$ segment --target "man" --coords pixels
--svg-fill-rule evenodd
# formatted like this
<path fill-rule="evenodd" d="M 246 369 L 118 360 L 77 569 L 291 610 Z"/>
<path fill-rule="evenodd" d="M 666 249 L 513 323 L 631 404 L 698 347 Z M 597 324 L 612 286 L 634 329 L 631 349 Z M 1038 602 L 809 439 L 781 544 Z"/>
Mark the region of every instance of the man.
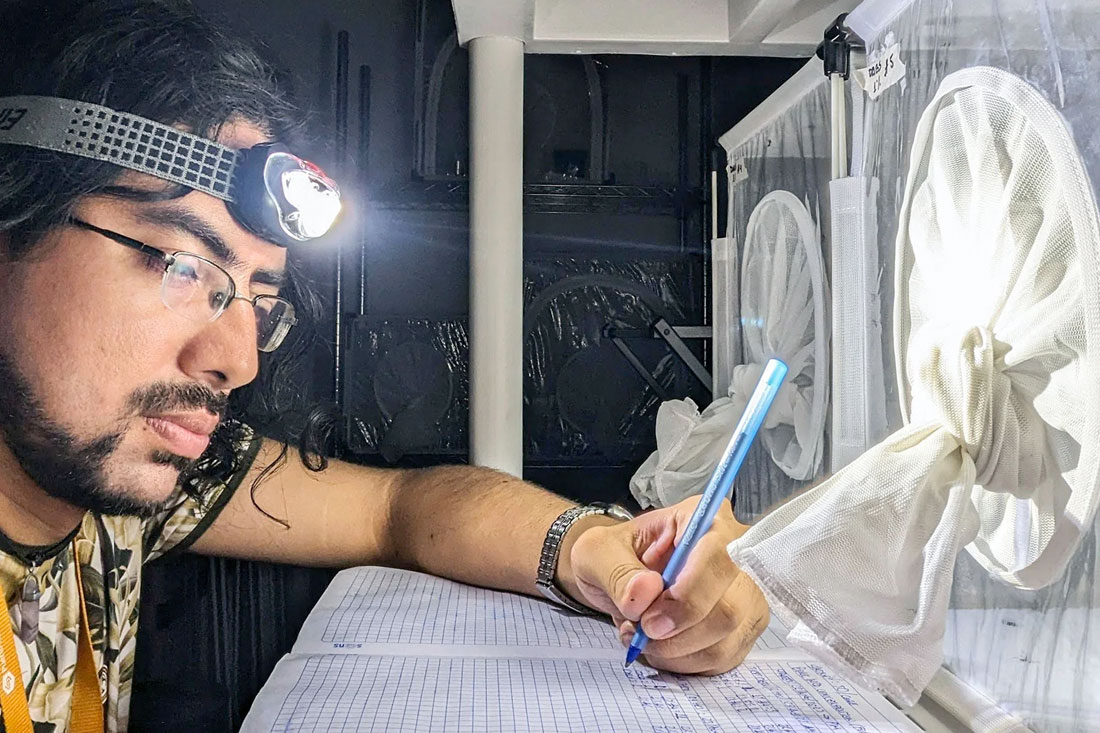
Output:
<path fill-rule="evenodd" d="M 142 564 L 172 549 L 279 562 L 338 567 L 373 563 L 404 566 L 474 584 L 534 594 L 543 554 L 542 591 L 565 605 L 588 607 L 611 616 L 625 644 L 639 622 L 652 639 L 645 656 L 652 666 L 687 673 L 718 673 L 737 666 L 767 622 L 768 610 L 758 590 L 730 561 L 724 547 L 744 530 L 727 506 L 672 587 L 664 591 L 659 572 L 693 511 L 693 500 L 628 521 L 600 508 L 573 509 L 571 502 L 489 469 L 455 466 L 412 471 L 372 469 L 295 454 L 243 424 L 239 407 L 256 401 L 254 381 L 264 360 L 277 359 L 287 330 L 309 310 L 287 255 L 316 233 L 299 196 L 327 217 L 334 192 L 319 171 L 256 145 L 293 138 L 295 116 L 269 67 L 250 49 L 227 38 L 178 0 L 19 0 L 0 8 L 0 305 L 0 577 L 10 618 L 9 651 L 0 656 L 0 700 L 8 733 L 32 720 L 37 730 L 64 731 L 101 715 L 109 732 L 126 730 Z M 231 184 L 205 175 L 197 150 L 237 165 Z M 284 190 L 263 189 L 264 177 L 275 160 L 290 166 Z"/>

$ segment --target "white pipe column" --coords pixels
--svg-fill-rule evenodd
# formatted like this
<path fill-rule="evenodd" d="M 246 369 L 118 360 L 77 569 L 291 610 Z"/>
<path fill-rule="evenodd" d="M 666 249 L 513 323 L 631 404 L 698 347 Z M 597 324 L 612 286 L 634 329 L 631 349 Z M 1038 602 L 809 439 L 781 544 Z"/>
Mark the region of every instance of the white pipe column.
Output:
<path fill-rule="evenodd" d="M 523 42 L 513 38 L 488 36 L 475 38 L 468 43 L 470 66 L 470 402 L 469 415 L 470 463 L 494 468 L 520 477 L 523 464 L 523 321 L 522 163 L 523 145 Z"/>

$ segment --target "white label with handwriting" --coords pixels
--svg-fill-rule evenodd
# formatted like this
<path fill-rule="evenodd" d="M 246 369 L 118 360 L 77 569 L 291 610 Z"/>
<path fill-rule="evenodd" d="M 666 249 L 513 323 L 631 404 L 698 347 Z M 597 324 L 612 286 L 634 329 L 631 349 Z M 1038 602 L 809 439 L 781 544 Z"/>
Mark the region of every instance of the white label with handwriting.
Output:
<path fill-rule="evenodd" d="M 731 183 L 737 184 L 748 179 L 748 173 L 746 164 L 744 159 L 740 158 L 731 162 L 728 166 L 728 171 Z"/>
<path fill-rule="evenodd" d="M 875 100 L 884 93 L 887 89 L 901 81 L 906 76 L 906 67 L 900 56 L 900 44 L 895 43 L 884 50 L 873 63 L 864 69 L 855 70 L 856 80 L 865 91 L 870 99 Z"/>

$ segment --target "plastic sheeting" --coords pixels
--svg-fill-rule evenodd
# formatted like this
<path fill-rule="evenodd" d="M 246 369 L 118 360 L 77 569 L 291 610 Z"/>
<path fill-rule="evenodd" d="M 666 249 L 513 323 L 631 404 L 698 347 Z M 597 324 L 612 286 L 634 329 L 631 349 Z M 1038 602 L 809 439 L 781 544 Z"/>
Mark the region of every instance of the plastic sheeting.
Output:
<path fill-rule="evenodd" d="M 357 318 L 349 324 L 345 365 L 346 380 L 347 446 L 353 454 L 378 454 L 392 464 L 407 455 L 427 454 L 460 460 L 468 451 L 469 349 L 467 323 L 459 320 L 372 320 Z"/>
<path fill-rule="evenodd" d="M 736 244 L 735 256 L 740 264 L 743 257 L 746 233 L 751 215 L 761 200 L 771 192 L 779 190 L 790 192 L 806 206 L 821 231 L 829 231 L 828 198 L 829 166 L 829 89 L 822 75 L 819 83 L 812 83 L 772 119 L 744 140 L 731 140 L 729 135 L 724 138 L 731 166 L 727 237 Z M 752 448 L 735 485 L 736 512 L 742 521 L 750 521 L 811 482 L 791 480 L 773 461 L 762 441 L 758 441 Z M 741 333 L 747 328 L 763 329 L 765 324 L 742 324 Z M 740 303 L 730 303 L 726 307 L 735 308 L 740 315 Z M 749 353 L 742 343 L 741 354 Z M 715 299 L 722 298 L 725 294 L 715 293 Z M 828 249 L 824 253 L 827 267 Z"/>
<path fill-rule="evenodd" d="M 692 268 L 688 263 L 669 261 L 618 262 L 574 259 L 530 260 L 524 266 L 524 411 L 525 461 L 535 463 L 578 465 L 628 464 L 639 461 L 652 447 L 652 426 L 659 399 L 604 333 L 606 327 L 644 331 L 659 317 L 674 325 L 687 324 L 691 314 Z M 350 325 L 346 360 L 348 429 L 347 440 L 350 452 L 360 455 L 380 454 L 386 461 L 446 459 L 462 460 L 468 449 L 468 326 L 464 320 L 355 319 Z M 648 336 L 626 339 L 631 349 L 669 393 L 676 396 L 709 394 L 709 385 L 701 384 L 663 342 Z"/>
<path fill-rule="evenodd" d="M 530 461 L 572 461 L 627 464 L 639 461 L 651 448 L 654 416 L 660 400 L 604 333 L 606 327 L 647 331 L 656 318 L 664 318 L 672 325 L 686 325 L 690 313 L 691 269 L 687 264 L 670 261 L 620 262 L 585 260 L 560 260 L 527 263 L 524 291 L 525 383 L 525 453 Z M 646 336 L 626 340 L 629 347 L 671 395 L 679 396 L 709 394 L 709 385 L 700 383 L 662 341 Z"/>
<path fill-rule="evenodd" d="M 879 256 L 886 267 L 892 267 L 898 212 L 917 122 L 945 76 L 964 67 L 994 66 L 1016 74 L 1038 89 L 1064 116 L 1074 136 L 1095 193 L 1100 176 L 1100 128 L 1095 121 L 1100 108 L 1100 94 L 1094 82 L 1100 69 L 1100 4 L 1094 0 L 1063 1 L 1045 0 L 922 0 L 910 3 L 870 0 L 851 14 L 848 24 L 865 38 L 871 58 L 897 42 L 908 75 L 867 106 L 867 174 L 878 178 Z M 1097 567 L 1098 538 L 1094 527 L 1079 549 L 1062 578 L 1049 587 L 1033 592 L 1016 590 L 994 580 L 967 553 L 959 557 L 945 641 L 945 665 L 966 682 L 978 688 L 1037 730 L 1075 731 L 1100 729 L 1100 572 Z M 892 292 L 883 291 L 884 338 L 891 338 Z M 896 391 L 888 392 L 890 415 L 900 414 Z M 888 270 L 883 286 L 888 289 L 893 273 Z M 888 363 L 885 373 L 894 374 L 893 363 Z M 892 347 L 883 352 L 892 361 Z"/>

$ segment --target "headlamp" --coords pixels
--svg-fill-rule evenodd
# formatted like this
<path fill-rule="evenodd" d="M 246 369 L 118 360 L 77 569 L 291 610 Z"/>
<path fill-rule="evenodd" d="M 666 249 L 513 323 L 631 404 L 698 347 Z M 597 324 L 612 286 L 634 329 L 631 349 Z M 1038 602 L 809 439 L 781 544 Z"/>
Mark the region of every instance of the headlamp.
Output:
<path fill-rule="evenodd" d="M 135 115 L 119 112 L 103 106 L 54 97 L 22 96 L 0 98 L 0 142 L 42 148 L 104 161 L 192 188 L 224 200 L 234 218 L 250 231 L 271 242 L 284 247 L 318 238 L 329 231 L 342 208 L 338 186 L 317 166 L 294 155 L 282 143 L 264 143 L 238 151 L 211 140 Z"/>
<path fill-rule="evenodd" d="M 330 229 L 341 209 L 340 196 L 337 186 L 320 168 L 292 154 L 281 143 L 264 143 L 239 151 L 234 181 L 235 199 L 228 203 L 229 210 L 244 227 L 264 238 L 286 246 L 291 243 L 307 241 L 322 236 Z"/>

